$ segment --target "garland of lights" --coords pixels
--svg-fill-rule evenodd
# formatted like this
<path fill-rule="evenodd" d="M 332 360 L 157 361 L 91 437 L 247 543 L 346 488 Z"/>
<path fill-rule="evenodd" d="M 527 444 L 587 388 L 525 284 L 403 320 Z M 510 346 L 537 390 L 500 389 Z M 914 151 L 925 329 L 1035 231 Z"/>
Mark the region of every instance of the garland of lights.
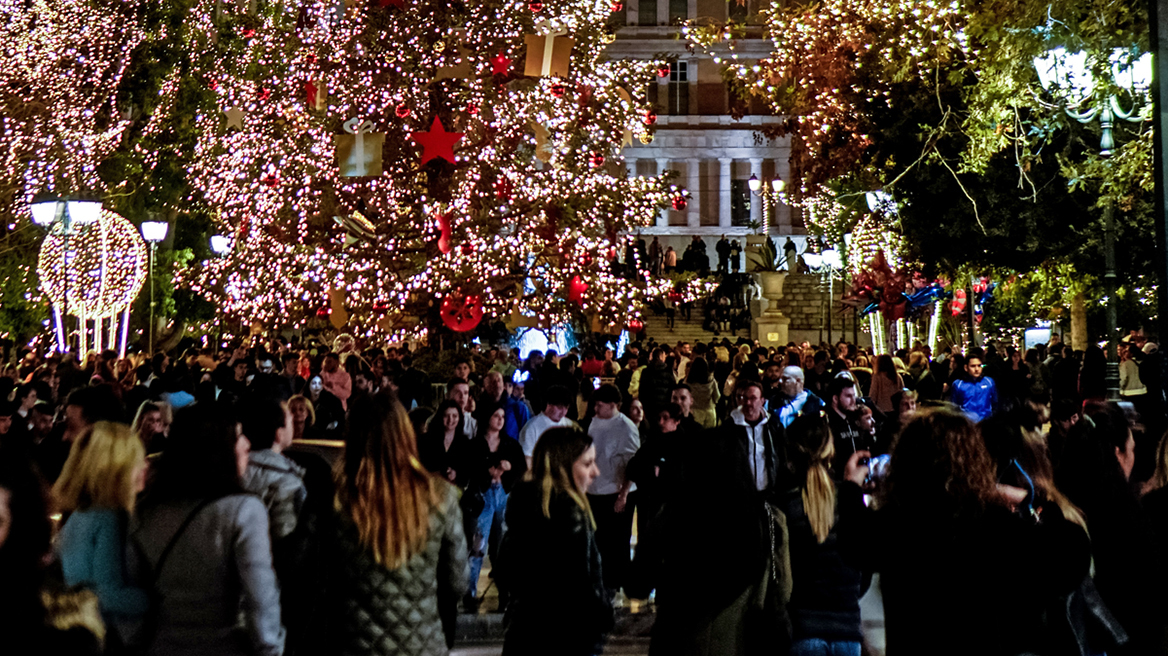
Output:
<path fill-rule="evenodd" d="M 652 224 L 658 212 L 683 193 L 664 177 L 627 178 L 618 154 L 629 133 L 648 137 L 646 88 L 657 72 L 656 62 L 602 61 L 612 3 L 578 0 L 542 4 L 487 2 L 466 6 L 420 0 L 347 6 L 331 1 L 263 7 L 256 12 L 200 0 L 185 25 L 200 79 L 214 91 L 219 104 L 194 118 L 200 136 L 193 173 L 195 186 L 220 215 L 220 230 L 234 238 L 231 252 L 184 276 L 193 289 L 216 299 L 228 315 L 298 325 L 324 304 L 328 289 L 343 289 L 353 323 L 377 331 L 378 317 L 451 292 L 479 296 L 488 315 L 506 317 L 516 311 L 545 325 L 563 324 L 584 312 L 613 327 L 639 316 L 645 298 L 671 288 L 641 268 L 633 281 L 611 274 L 610 263 L 637 228 Z M 565 34 L 573 40 L 567 76 L 523 76 L 526 58 L 555 51 L 525 47 L 528 39 L 563 39 Z M 422 161 L 420 142 L 441 132 L 449 133 L 454 161 Z M 356 160 L 382 175 L 345 176 Z M 569 299 L 568 284 L 578 278 L 586 291 L 575 300 Z"/>

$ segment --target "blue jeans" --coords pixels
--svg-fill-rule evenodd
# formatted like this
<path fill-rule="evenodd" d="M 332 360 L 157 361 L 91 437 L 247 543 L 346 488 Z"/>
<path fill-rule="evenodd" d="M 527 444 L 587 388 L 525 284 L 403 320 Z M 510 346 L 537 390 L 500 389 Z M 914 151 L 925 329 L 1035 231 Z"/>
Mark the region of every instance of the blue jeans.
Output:
<path fill-rule="evenodd" d="M 483 492 L 484 508 L 477 519 L 475 533 L 469 541 L 470 551 L 470 577 L 468 591 L 469 596 L 477 597 L 477 588 L 485 554 L 489 553 L 493 562 L 495 562 L 503 530 L 503 520 L 508 496 L 500 483 L 494 483 Z"/>
<path fill-rule="evenodd" d="M 861 644 L 857 642 L 837 641 L 830 641 L 814 638 L 806 638 L 795 641 L 792 645 L 790 651 L 790 656 L 861 656 Z"/>

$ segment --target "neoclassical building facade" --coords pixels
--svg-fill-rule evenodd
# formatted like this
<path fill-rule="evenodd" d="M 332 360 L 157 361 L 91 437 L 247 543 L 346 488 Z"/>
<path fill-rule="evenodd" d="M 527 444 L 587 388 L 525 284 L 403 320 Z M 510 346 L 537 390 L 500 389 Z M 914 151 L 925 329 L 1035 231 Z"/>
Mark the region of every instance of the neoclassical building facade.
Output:
<path fill-rule="evenodd" d="M 670 169 L 679 173 L 677 183 L 692 195 L 686 209 L 662 212 L 655 225 L 642 230 L 642 234 L 659 236 L 663 243 L 682 249 L 694 234 L 707 239 L 724 234 L 741 238 L 751 232 L 748 223 L 764 224 L 775 239 L 793 236 L 802 250 L 804 227 L 790 207 L 750 191 L 749 181 L 752 176 L 765 183 L 776 178 L 789 179 L 790 141 L 786 139 L 767 140 L 758 130 L 781 121 L 758 102 L 745 105 L 732 96 L 722 77 L 722 65 L 705 53 L 688 51 L 686 39 L 680 37 L 680 21 L 705 17 L 721 21 L 756 13 L 758 0 L 747 0 L 744 6 L 733 0 L 631 0 L 623 9 L 625 21 L 607 51 L 608 57 L 634 59 L 675 59 L 668 76 L 658 77 L 647 93 L 656 102 L 658 115 L 654 140 L 648 144 L 635 143 L 622 151 L 630 175 L 653 175 Z M 762 27 L 748 28 L 747 38 L 736 41 L 733 52 L 747 62 L 768 56 L 773 44 L 762 37 Z"/>

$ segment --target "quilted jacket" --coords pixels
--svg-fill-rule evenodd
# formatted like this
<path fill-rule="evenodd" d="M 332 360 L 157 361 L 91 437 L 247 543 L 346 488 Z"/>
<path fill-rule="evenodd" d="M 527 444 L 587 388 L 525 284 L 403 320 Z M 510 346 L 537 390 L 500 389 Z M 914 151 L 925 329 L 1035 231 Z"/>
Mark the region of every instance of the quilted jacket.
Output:
<path fill-rule="evenodd" d="M 468 586 L 468 551 L 456 489 L 445 481 L 439 481 L 442 491 L 442 502 L 431 510 L 428 540 L 425 548 L 399 569 L 391 570 L 377 563 L 370 552 L 360 545 L 356 526 L 343 511 L 337 519 L 335 540 L 328 540 L 331 553 L 326 556 L 332 571 L 329 577 L 330 606 L 336 613 L 332 619 L 329 644 L 334 646 L 335 654 L 347 656 L 444 656 L 449 653 L 443 616 L 439 612 L 439 595 L 456 600 Z"/>
<path fill-rule="evenodd" d="M 294 532 L 307 494 L 304 479 L 304 469 L 285 456 L 270 449 L 264 449 L 250 452 L 249 462 L 244 478 L 244 486 L 246 490 L 260 496 L 268 510 L 271 535 L 274 543 Z"/>

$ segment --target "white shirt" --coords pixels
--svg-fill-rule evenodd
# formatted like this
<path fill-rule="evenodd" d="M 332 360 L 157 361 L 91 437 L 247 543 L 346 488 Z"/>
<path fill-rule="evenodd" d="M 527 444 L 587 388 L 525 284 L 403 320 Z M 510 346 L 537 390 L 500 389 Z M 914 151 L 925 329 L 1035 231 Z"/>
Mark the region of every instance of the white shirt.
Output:
<path fill-rule="evenodd" d="M 746 420 L 740 408 L 736 408 L 731 413 L 730 417 L 735 424 L 746 428 L 748 436 L 752 443 L 751 469 L 755 478 L 756 489 L 760 491 L 765 490 L 767 485 L 766 460 L 764 433 L 768 418 L 765 414 L 757 424 L 752 426 Z"/>
<path fill-rule="evenodd" d="M 596 450 L 596 464 L 600 472 L 588 490 L 588 494 L 601 495 L 617 494 L 626 480 L 625 473 L 628 463 L 640 448 L 638 427 L 625 415 L 619 412 L 610 419 L 594 417 L 590 423 L 588 433 Z M 628 491 L 636 491 L 636 486 L 632 483 Z"/>
<path fill-rule="evenodd" d="M 531 457 L 539 437 L 547 430 L 554 427 L 565 427 L 576 426 L 575 422 L 565 416 L 558 422 L 554 422 L 545 414 L 541 412 L 529 420 L 519 432 L 519 441 L 526 457 Z"/>

